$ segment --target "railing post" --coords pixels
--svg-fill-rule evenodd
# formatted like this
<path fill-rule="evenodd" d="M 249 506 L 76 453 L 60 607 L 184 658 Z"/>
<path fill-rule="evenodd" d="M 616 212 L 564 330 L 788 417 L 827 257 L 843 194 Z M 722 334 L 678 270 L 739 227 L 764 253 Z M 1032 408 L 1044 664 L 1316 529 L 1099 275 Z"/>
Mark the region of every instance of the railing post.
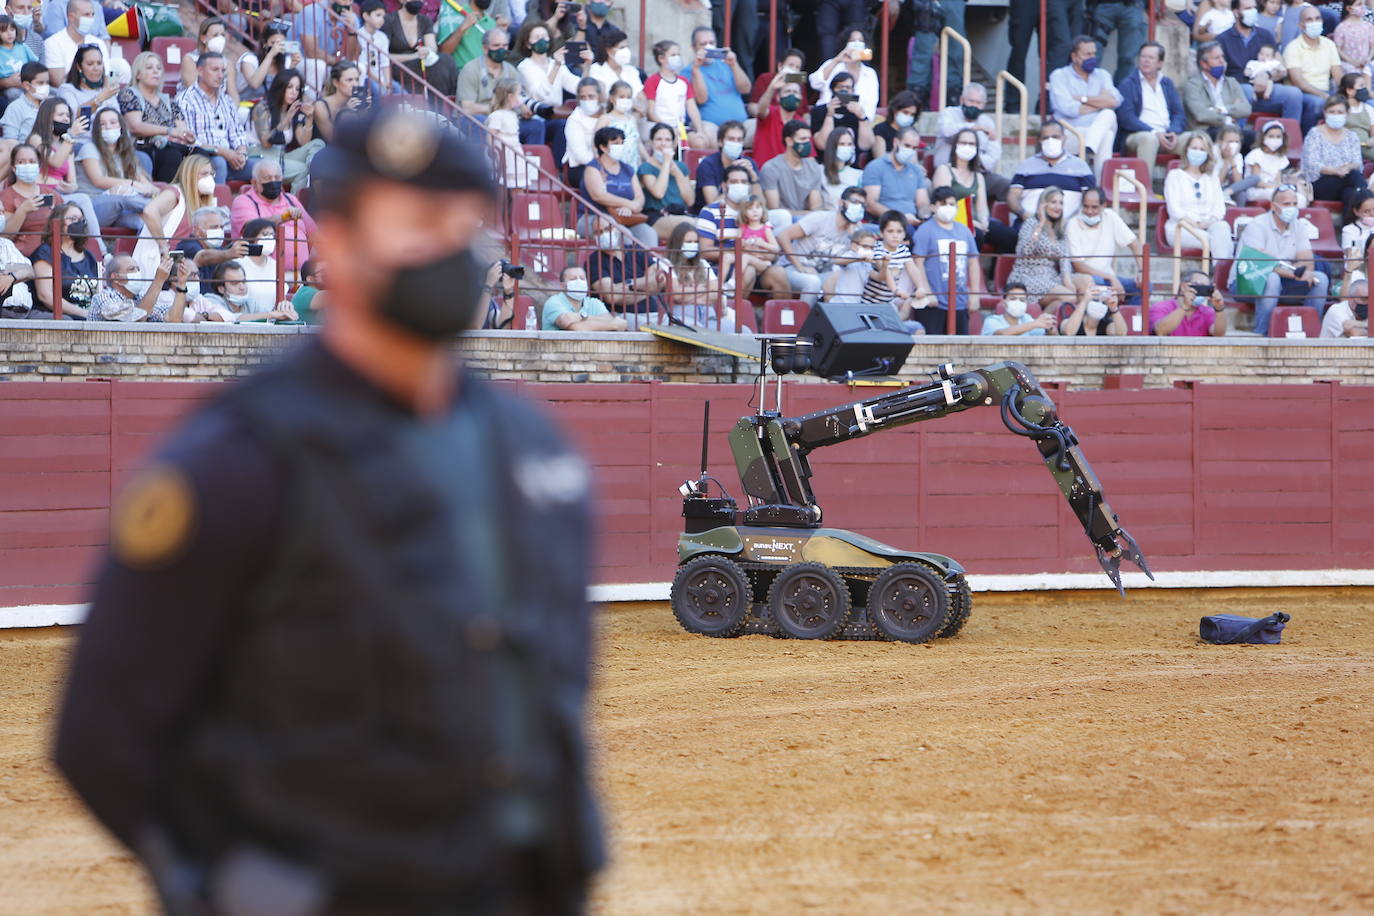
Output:
<path fill-rule="evenodd" d="M 769 71 L 776 74 L 777 66 L 777 0 L 770 0 L 769 21 Z"/>
<path fill-rule="evenodd" d="M 645 68 L 646 38 L 648 30 L 647 23 L 647 0 L 640 0 L 639 9 L 639 19 L 638 62 L 639 67 Z"/>
<path fill-rule="evenodd" d="M 880 0 L 881 14 L 881 35 L 880 58 L 880 105 L 885 108 L 888 103 L 890 39 L 890 16 L 888 6 L 888 0 Z"/>
<path fill-rule="evenodd" d="M 1029 93 L 1024 83 L 1003 70 L 998 73 L 995 82 L 995 111 L 994 115 L 997 135 L 1000 143 L 1005 136 L 1003 128 L 1004 96 L 1004 84 L 1009 82 L 1018 90 L 1020 101 L 1019 124 L 1019 161 L 1025 161 L 1028 131 L 1028 121 Z"/>
<path fill-rule="evenodd" d="M 62 238 L 64 226 L 60 213 L 54 215 L 50 223 L 52 259 L 52 309 L 54 320 L 61 320 L 63 316 L 62 267 L 61 257 L 62 253 Z"/>
<path fill-rule="evenodd" d="M 957 266 L 956 257 L 957 243 L 951 239 L 948 246 L 947 281 L 948 290 L 947 309 L 946 334 L 953 336 L 956 332 L 957 278 Z"/>
<path fill-rule="evenodd" d="M 279 244 L 284 240 L 278 238 L 279 246 L 278 255 L 275 260 L 275 271 L 276 275 L 274 309 L 285 299 L 285 289 L 286 285 L 285 274 L 285 247 Z M 286 220 L 278 224 L 278 234 L 283 236 Z M 296 254 L 294 239 L 291 246 L 292 253 Z"/>
<path fill-rule="evenodd" d="M 728 49 L 731 45 L 731 29 L 732 7 L 731 0 L 724 0 L 723 12 L 724 22 L 724 33 L 722 39 L 722 46 Z"/>
<path fill-rule="evenodd" d="M 1148 40 L 1152 42 L 1155 41 L 1156 17 L 1155 0 L 1146 0 L 1148 28 Z"/>
<path fill-rule="evenodd" d="M 961 46 L 963 50 L 963 85 L 967 86 L 971 79 L 972 69 L 972 49 L 970 44 L 964 36 L 950 27 L 943 27 L 940 33 L 939 43 L 940 65 L 940 94 L 938 100 L 938 105 L 942 110 L 948 103 L 948 40 L 951 35 Z"/>
<path fill-rule="evenodd" d="M 742 310 L 745 306 L 743 273 L 742 275 L 744 253 L 742 243 L 742 231 L 737 227 L 734 245 L 735 266 L 734 270 L 735 282 L 735 304 L 734 309 L 736 326 L 739 327 L 742 322 Z M 724 214 L 722 210 L 722 228 L 724 221 Z"/>
<path fill-rule="evenodd" d="M 1047 41 L 1046 37 L 1047 17 L 1047 0 L 1040 0 L 1040 16 L 1038 32 L 1040 51 L 1040 59 L 1038 79 L 1039 87 L 1039 113 L 1042 118 L 1046 115 L 1046 89 L 1048 76 L 1047 69 Z"/>

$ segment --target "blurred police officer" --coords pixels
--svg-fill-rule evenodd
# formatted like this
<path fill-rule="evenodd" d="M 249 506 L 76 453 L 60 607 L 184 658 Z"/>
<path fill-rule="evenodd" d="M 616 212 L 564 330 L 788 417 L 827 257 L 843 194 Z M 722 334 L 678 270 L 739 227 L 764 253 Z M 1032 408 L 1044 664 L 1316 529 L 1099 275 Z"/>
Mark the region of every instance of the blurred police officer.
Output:
<path fill-rule="evenodd" d="M 576 913 L 602 854 L 596 810 L 587 785 L 582 722 L 589 663 L 588 526 L 585 467 L 534 410 L 461 371 L 452 357 L 451 336 L 473 325 L 485 268 L 471 251 L 492 199 L 483 157 L 410 115 L 392 111 L 342 125 L 325 159 L 316 253 L 332 266 L 330 316 L 317 341 L 224 394 L 190 421 L 123 495 L 112 516 L 111 547 L 75 657 L 57 740 L 56 761 L 98 817 L 149 866 L 167 912 L 194 914 Z"/>

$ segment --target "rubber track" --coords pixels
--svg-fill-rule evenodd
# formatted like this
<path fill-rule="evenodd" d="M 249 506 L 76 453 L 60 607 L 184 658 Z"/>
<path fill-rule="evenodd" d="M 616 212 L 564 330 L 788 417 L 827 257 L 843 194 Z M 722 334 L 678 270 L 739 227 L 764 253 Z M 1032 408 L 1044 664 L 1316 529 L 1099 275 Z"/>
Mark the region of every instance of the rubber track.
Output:
<path fill-rule="evenodd" d="M 950 609 L 945 626 L 936 634 L 936 638 L 949 638 L 958 634 L 971 616 L 972 606 L 972 599 L 971 590 L 963 576 L 958 576 L 956 580 L 956 587 L 951 599 Z"/>

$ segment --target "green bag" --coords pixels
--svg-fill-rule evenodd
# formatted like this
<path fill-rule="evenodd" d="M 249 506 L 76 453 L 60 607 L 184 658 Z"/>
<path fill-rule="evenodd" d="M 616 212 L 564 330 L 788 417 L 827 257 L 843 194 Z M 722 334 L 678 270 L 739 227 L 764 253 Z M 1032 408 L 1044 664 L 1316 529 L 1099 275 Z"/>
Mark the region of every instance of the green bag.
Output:
<path fill-rule="evenodd" d="M 182 37 L 185 33 L 179 11 L 178 5 L 174 3 L 136 2 L 144 36 L 149 40 L 156 37 Z"/>
<path fill-rule="evenodd" d="M 1275 270 L 1278 260 L 1264 252 L 1247 245 L 1242 247 L 1237 255 L 1234 270 L 1233 286 L 1236 296 L 1257 297 L 1263 295 L 1269 275 Z"/>

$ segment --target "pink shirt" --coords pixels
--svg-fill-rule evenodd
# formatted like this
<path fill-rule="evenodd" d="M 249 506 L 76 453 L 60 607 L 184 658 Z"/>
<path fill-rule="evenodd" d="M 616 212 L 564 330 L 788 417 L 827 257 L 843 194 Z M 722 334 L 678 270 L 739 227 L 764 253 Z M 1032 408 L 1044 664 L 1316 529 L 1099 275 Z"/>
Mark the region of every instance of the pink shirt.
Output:
<path fill-rule="evenodd" d="M 1194 310 L 1191 315 L 1185 316 L 1169 336 L 1193 336 L 1204 337 L 1209 336 L 1216 317 L 1212 307 L 1205 305 Z M 1149 324 L 1152 332 L 1158 322 L 1181 307 L 1177 300 L 1170 299 L 1150 305 Z"/>
<path fill-rule="evenodd" d="M 231 205 L 231 226 L 234 237 L 240 236 L 244 225 L 253 219 L 262 218 L 274 219 L 288 209 L 297 209 L 305 213 L 301 219 L 278 224 L 276 255 L 282 261 L 287 271 L 296 271 L 309 257 L 309 238 L 317 228 L 314 220 L 295 196 L 285 191 L 274 201 L 269 201 L 261 197 L 254 188 L 250 187 L 236 198 Z"/>

